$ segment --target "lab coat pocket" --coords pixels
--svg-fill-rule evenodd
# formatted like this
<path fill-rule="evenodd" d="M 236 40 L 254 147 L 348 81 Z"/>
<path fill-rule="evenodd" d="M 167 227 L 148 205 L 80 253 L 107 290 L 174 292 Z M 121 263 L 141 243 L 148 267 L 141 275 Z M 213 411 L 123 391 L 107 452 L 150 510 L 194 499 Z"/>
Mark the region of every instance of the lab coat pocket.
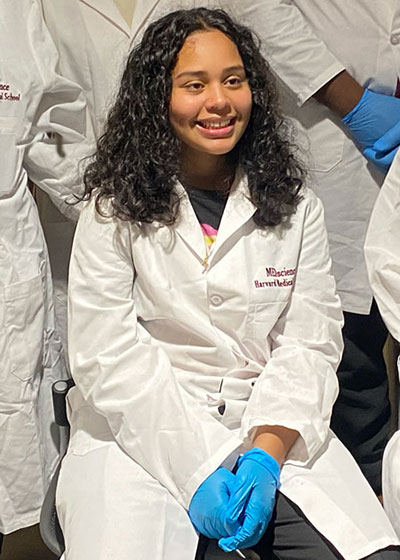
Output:
<path fill-rule="evenodd" d="M 258 340 L 265 343 L 267 337 L 273 328 L 281 314 L 287 304 L 287 301 L 272 301 L 254 304 L 250 306 L 247 324 L 247 336 L 254 341 Z"/>
<path fill-rule="evenodd" d="M 13 117 L 8 117 L 0 116 L 0 155 L 2 163 L 1 165 L 0 184 L 0 196 L 7 194 L 11 191 L 17 178 L 17 171 L 20 167 L 22 161 L 23 151 L 16 146 L 16 136 L 15 131 L 16 119 Z"/>
<path fill-rule="evenodd" d="M 4 287 L 4 299 L 5 303 L 4 322 L 6 336 L 8 340 L 7 344 L 11 367 L 11 373 L 20 379 L 25 381 L 30 379 L 41 365 L 43 352 L 44 320 L 44 307 L 42 274 L 32 278 Z"/>
<path fill-rule="evenodd" d="M 323 173 L 328 173 L 342 161 L 344 145 L 344 134 L 337 123 L 333 121 L 328 117 L 314 123 L 308 130 L 310 154 L 309 167 L 311 171 Z"/>

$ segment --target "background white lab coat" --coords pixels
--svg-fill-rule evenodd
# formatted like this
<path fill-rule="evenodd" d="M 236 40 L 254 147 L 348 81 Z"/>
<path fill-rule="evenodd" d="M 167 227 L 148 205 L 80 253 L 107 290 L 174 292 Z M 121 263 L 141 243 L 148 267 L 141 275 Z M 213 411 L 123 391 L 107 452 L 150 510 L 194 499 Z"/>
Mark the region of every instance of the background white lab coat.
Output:
<path fill-rule="evenodd" d="M 71 217 L 78 211 L 65 203 L 75 188 L 75 143 L 82 144 L 85 131 L 85 104 L 81 89 L 56 73 L 57 53 L 43 22 L 40 3 L 35 0 L 3 0 L 0 9 L 0 84 L 0 153 L 1 163 L 0 186 L 0 469 L 0 532 L 7 533 L 37 522 L 45 488 L 57 458 L 57 450 L 51 434 L 51 382 L 65 374 L 60 340 L 55 330 L 51 280 L 47 251 L 35 204 L 28 187 L 28 176 L 49 193 L 57 207 Z M 63 138 L 65 158 L 59 156 L 55 145 L 54 132 Z"/>
<path fill-rule="evenodd" d="M 70 275 L 70 363 L 77 386 L 70 392 L 72 435 L 58 490 L 58 510 L 67 545 L 66 558 L 106 558 L 117 551 L 120 560 L 136 555 L 141 558 L 187 560 L 195 552 L 196 538 L 185 509 L 198 485 L 229 456 L 231 467 L 241 447 L 249 444 L 253 428 L 260 425 L 284 425 L 301 433 L 282 470 L 281 490 L 300 507 L 317 529 L 348 559 L 358 559 L 397 541 L 380 505 L 348 452 L 329 430 L 330 411 L 337 393 L 336 367 L 340 358 L 342 316 L 332 277 L 321 204 L 309 190 L 287 229 L 260 232 L 251 219 L 255 209 L 248 198 L 245 178 L 233 185 L 206 270 L 202 264 L 206 251 L 200 226 L 182 186 L 181 217 L 174 229 L 154 224 L 141 232 L 129 223 L 98 217 L 91 202 L 82 213 L 74 243 Z M 87 523 L 100 529 L 104 542 L 92 537 Z M 86 482 L 72 485 L 72 479 Z M 94 517 L 88 519 L 87 506 Z M 218 410 L 225 405 L 223 416 Z"/>
<path fill-rule="evenodd" d="M 372 214 L 365 245 L 365 254 L 371 285 L 382 316 L 389 330 L 395 339 L 400 343 L 400 154 L 397 154 L 380 192 Z M 397 431 L 386 447 L 383 459 L 383 491 L 384 507 L 400 537 L 400 431 Z"/>
<path fill-rule="evenodd" d="M 137 0 L 131 26 L 125 21 L 113 0 L 41 0 L 44 19 L 59 53 L 58 71 L 61 75 L 79 84 L 86 96 L 90 128 L 97 140 L 101 134 L 107 114 L 116 94 L 131 42 L 150 16 L 158 1 L 148 0 Z M 65 348 L 67 347 L 67 291 L 68 265 L 75 225 L 56 210 L 51 200 L 44 192 L 39 192 L 37 198 L 40 217 L 46 238 L 51 262 L 58 328 Z"/>
<path fill-rule="evenodd" d="M 279 89 L 284 112 L 295 120 L 300 129 L 296 143 L 305 146 L 309 145 L 309 166 L 313 171 L 312 188 L 323 201 L 333 264 L 333 270 L 344 309 L 354 313 L 369 314 L 372 298 L 364 260 L 363 249 L 369 218 L 384 176 L 367 162 L 340 121 L 331 111 L 311 98 L 314 93 L 344 68 L 364 87 L 389 95 L 394 93 L 400 71 L 400 6 L 396 0 L 385 0 L 346 2 L 341 0 L 259 0 L 244 4 L 241 20 L 255 29 L 263 41 L 264 54 L 281 81 Z"/>

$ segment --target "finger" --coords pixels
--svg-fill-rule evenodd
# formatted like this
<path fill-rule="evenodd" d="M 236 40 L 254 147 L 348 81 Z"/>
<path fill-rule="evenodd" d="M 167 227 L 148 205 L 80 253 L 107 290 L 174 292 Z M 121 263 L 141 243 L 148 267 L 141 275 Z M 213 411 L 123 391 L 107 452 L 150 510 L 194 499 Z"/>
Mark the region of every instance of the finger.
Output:
<path fill-rule="evenodd" d="M 366 158 L 370 161 L 377 167 L 386 172 L 389 168 L 398 150 L 398 146 L 390 152 L 385 154 L 381 152 L 376 152 L 375 148 L 366 148 L 363 152 Z"/>
<path fill-rule="evenodd" d="M 219 544 L 221 548 L 226 547 L 226 550 L 233 550 L 236 548 L 245 548 L 257 543 L 263 532 L 264 522 L 263 524 L 264 515 L 259 510 L 259 508 L 253 508 L 246 508 L 245 513 L 244 521 L 242 526 L 235 535 L 226 539 L 222 539 Z"/>
<path fill-rule="evenodd" d="M 398 147 L 400 143 L 400 122 L 398 122 L 383 135 L 374 143 L 373 147 L 376 151 L 387 152 L 393 149 Z"/>
<path fill-rule="evenodd" d="M 242 528 L 234 536 L 220 539 L 218 542 L 219 547 L 226 552 L 230 552 L 236 549 L 244 548 L 248 548 L 255 545 L 260 539 L 264 531 L 259 522 L 252 530 L 250 534 Z"/>
<path fill-rule="evenodd" d="M 246 482 L 239 479 L 229 499 L 226 510 L 226 522 L 231 523 L 237 521 L 242 514 L 245 509 L 247 503 L 251 494 L 253 487 Z"/>

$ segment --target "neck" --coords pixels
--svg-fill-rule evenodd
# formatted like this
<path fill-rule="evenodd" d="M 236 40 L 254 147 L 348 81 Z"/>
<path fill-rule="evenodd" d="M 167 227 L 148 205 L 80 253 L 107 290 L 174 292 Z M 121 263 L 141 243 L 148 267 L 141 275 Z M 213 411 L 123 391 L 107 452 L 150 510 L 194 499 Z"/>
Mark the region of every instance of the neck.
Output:
<path fill-rule="evenodd" d="M 205 153 L 199 154 L 198 152 L 190 157 L 185 157 L 185 153 L 183 153 L 183 160 L 181 168 L 182 182 L 187 186 L 208 190 L 219 190 L 223 191 L 229 189 L 233 181 L 235 169 L 233 165 L 227 161 L 226 156 L 219 156 Z"/>

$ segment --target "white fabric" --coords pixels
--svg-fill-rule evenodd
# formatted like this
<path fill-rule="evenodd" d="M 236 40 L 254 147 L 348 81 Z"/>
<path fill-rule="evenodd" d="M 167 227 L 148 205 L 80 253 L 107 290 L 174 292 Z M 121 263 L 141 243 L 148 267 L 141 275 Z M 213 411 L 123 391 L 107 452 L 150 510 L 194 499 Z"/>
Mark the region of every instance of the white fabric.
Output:
<path fill-rule="evenodd" d="M 7 533 L 37 522 L 45 488 L 56 463 L 57 451 L 52 435 L 51 382 L 66 374 L 59 337 L 55 330 L 51 278 L 46 247 L 35 204 L 28 187 L 28 176 L 49 193 L 57 206 L 71 217 L 77 210 L 65 204 L 74 188 L 74 156 L 83 140 L 85 131 L 85 105 L 81 89 L 56 73 L 57 57 L 56 50 L 43 23 L 40 3 L 35 0 L 2 0 L 0 11 L 0 49 L 2 53 L 0 68 L 0 153 L 1 163 L 0 186 L 0 505 L 0 532 Z M 53 133 L 61 134 L 65 159 L 58 155 Z"/>
<path fill-rule="evenodd" d="M 379 194 L 372 214 L 365 245 L 365 255 L 371 284 L 381 315 L 393 337 L 400 342 L 400 154 L 397 154 Z M 382 471 L 382 483 L 384 507 L 398 535 L 400 535 L 400 431 L 396 431 L 386 447 L 383 458 Z M 400 372 L 400 358 L 397 365 Z"/>
<path fill-rule="evenodd" d="M 400 469 L 400 431 L 397 431 L 392 437 L 386 447 L 383 458 L 382 471 L 382 480 L 383 500 L 384 508 L 399 538 L 400 538 L 400 479 L 399 475 Z"/>
<path fill-rule="evenodd" d="M 390 332 L 396 340 L 400 342 L 400 154 L 397 154 L 377 199 L 371 218 L 365 245 L 365 253 L 370 282 L 381 314 Z"/>
<path fill-rule="evenodd" d="M 137 0 L 133 16 L 132 27 L 129 27 L 113 0 L 41 0 L 45 22 L 57 47 L 59 55 L 58 69 L 61 74 L 79 84 L 85 93 L 88 109 L 89 128 L 93 129 L 96 139 L 101 135 L 107 113 L 115 97 L 131 40 L 146 21 L 157 1 Z M 53 278 L 57 324 L 64 348 L 67 348 L 67 304 L 68 265 L 75 225 L 58 213 L 45 193 L 40 193 L 37 199 L 40 217 L 48 245 Z M 85 155 L 89 155 L 95 150 L 91 149 Z"/>
<path fill-rule="evenodd" d="M 311 185 L 324 204 L 334 274 L 344 310 L 364 314 L 369 313 L 372 298 L 363 255 L 363 249 L 369 218 L 384 176 L 363 157 L 338 117 L 322 105 L 309 97 L 344 67 L 363 86 L 390 95 L 394 93 L 400 71 L 400 7 L 397 0 L 383 0 L 346 2 L 342 0 L 261 0 L 245 2 L 233 0 L 234 9 L 242 11 L 240 21 L 251 25 L 262 39 L 264 51 L 279 79 L 279 88 L 283 111 L 298 124 L 299 133 L 295 140 L 305 149 L 305 159 L 312 172 Z"/>
<path fill-rule="evenodd" d="M 85 207 L 78 223 L 70 269 L 70 364 L 77 385 L 69 394 L 72 435 L 58 500 L 63 530 L 68 537 L 66 560 L 104 557 L 96 545 L 94 555 L 80 555 L 80 544 L 88 554 L 84 530 L 76 528 L 87 521 L 78 511 L 93 492 L 103 504 L 88 521 L 93 526 L 106 526 L 111 543 L 122 541 L 119 535 L 129 532 L 129 540 L 117 549 L 119 559 L 131 558 L 137 546 L 141 557 L 157 560 L 175 557 L 161 547 L 157 535 L 179 534 L 187 544 L 185 559 L 194 556 L 195 541 L 189 519 L 164 516 L 166 488 L 176 509 L 187 507 L 196 488 L 227 456 L 249 444 L 254 427 L 266 424 L 287 426 L 301 433 L 283 469 L 281 490 L 301 507 L 312 523 L 348 559 L 359 559 L 381 548 L 398 542 L 379 504 L 348 452 L 329 430 L 330 411 L 337 394 L 337 381 L 334 371 L 340 359 L 342 316 L 330 267 L 321 203 L 308 189 L 289 227 L 260 232 L 251 219 L 255 209 L 248 199 L 246 181 L 238 178 L 232 189 L 206 269 L 202 264 L 206 252 L 201 230 L 188 199 L 182 188 L 181 218 L 173 229 L 155 223 L 142 232 L 128 223 L 95 215 L 93 202 Z M 136 501 L 119 490 L 117 499 L 113 490 L 115 477 L 135 480 Z M 119 515 L 117 524 L 107 521 L 116 501 L 123 514 Z M 158 516 L 141 506 L 143 500 L 159 503 Z M 92 480 L 89 454 L 103 475 Z M 88 483 L 75 489 L 65 481 L 73 476 Z M 142 539 L 151 526 L 154 537 Z M 112 456 L 114 468 L 108 470 L 108 458 Z M 226 404 L 222 418 L 217 408 Z"/>

